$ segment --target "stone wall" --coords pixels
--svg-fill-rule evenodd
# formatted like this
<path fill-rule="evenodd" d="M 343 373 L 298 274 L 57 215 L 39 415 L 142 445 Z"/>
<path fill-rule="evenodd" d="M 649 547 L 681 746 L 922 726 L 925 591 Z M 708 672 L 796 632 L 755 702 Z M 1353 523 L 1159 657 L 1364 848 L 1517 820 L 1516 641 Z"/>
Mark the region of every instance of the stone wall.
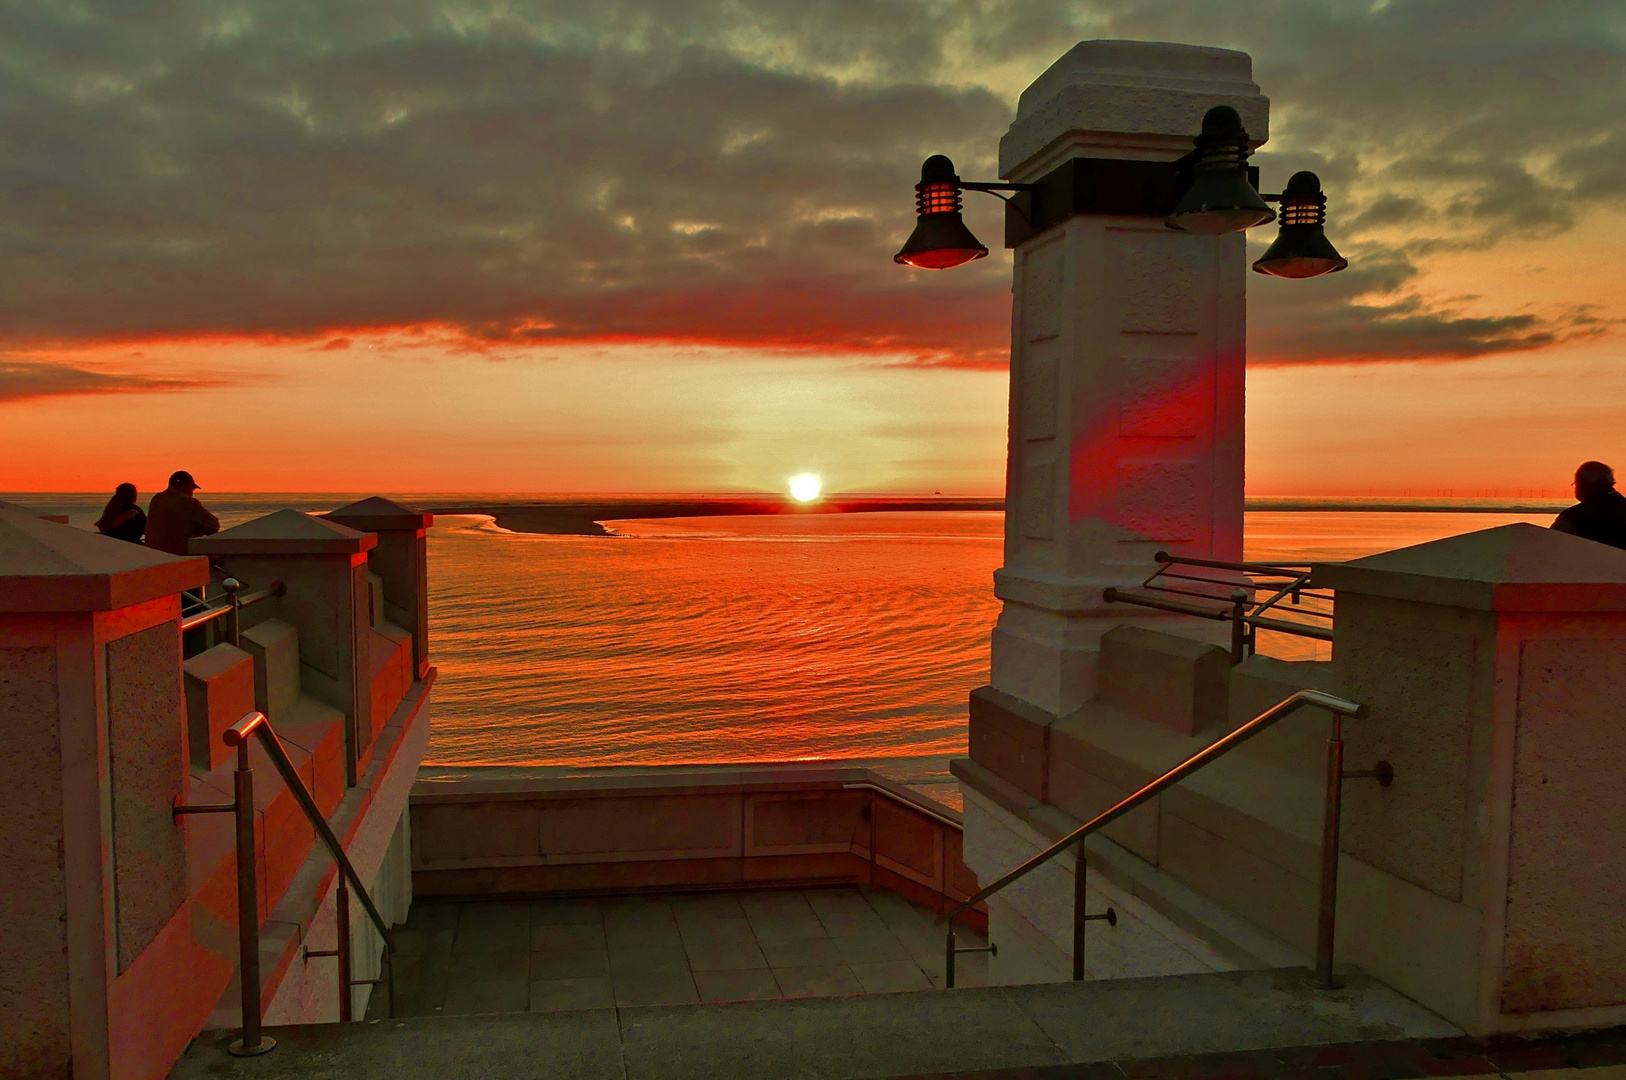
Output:
<path fill-rule="evenodd" d="M 61 867 L 63 837 L 62 780 L 55 649 L 46 647 L 0 647 L 0 732 L 4 733 L 6 752 L 0 755 L 0 923 L 9 929 L 0 936 L 0 1076 L 7 1080 L 67 1075 L 70 1068 L 69 996 L 64 883 Z"/>
<path fill-rule="evenodd" d="M 189 752 L 185 738 L 178 624 L 165 623 L 106 643 L 107 712 L 110 782 L 112 797 L 112 848 L 114 875 L 117 971 L 124 972 L 184 903 L 187 896 L 187 858 L 184 832 L 173 816 L 174 802 L 181 796 Z"/>

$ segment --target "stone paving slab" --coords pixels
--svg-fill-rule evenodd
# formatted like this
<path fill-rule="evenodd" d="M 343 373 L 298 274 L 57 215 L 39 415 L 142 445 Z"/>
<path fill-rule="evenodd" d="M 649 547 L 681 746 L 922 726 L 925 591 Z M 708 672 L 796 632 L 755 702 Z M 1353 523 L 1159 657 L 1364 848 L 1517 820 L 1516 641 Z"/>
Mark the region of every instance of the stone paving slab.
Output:
<path fill-rule="evenodd" d="M 937 1072 L 885 1078 L 889 1080 L 1221 1080 L 1424 1080 L 1435 1077 L 1500 1077 L 1509 1080 L 1626 1080 L 1626 1027 L 1567 1033 L 1352 1043 L 1143 1059 L 975 1071 Z"/>
<path fill-rule="evenodd" d="M 1007 987 L 1003 989 L 1065 1050 L 1068 1060 L 1089 1062 L 1160 1055 L 1189 1054 L 1335 1042 L 1460 1035 L 1460 1029 L 1369 977 L 1350 972 L 1341 988 L 1330 992 L 1312 987 L 1304 969 L 1276 969 Z"/>
<path fill-rule="evenodd" d="M 1392 1041 L 1366 1045 L 1407 1047 L 1383 1069 L 1316 1074 L 1319 1080 L 1398 1080 L 1453 1071 L 1415 1071 L 1419 1054 L 1453 1054 L 1462 1075 L 1497 1060 L 1490 1050 L 1451 1051 L 1452 1040 L 1428 1040 L 1457 1030 L 1375 981 L 1352 975 L 1347 989 L 1329 993 L 1312 989 L 1301 971 L 1242 972 L 1024 987 L 973 988 L 751 1002 L 707 1003 L 477 1016 L 429 1017 L 274 1029 L 281 1046 L 263 1058 L 233 1059 L 224 1054 L 231 1033 L 210 1033 L 194 1044 L 173 1071 L 172 1080 L 241 1077 L 275 1080 L 514 1080 L 518 1078 L 648 1080 L 880 1080 L 915 1075 L 1130 1080 L 1274 1077 L 1262 1064 L 1308 1078 L 1310 1070 L 1337 1067 L 1339 1044 L 1374 1038 Z M 1225 1060 L 1222 1067 L 1192 1069 L 1193 1051 Z M 1531 1056 L 1522 1042 L 1525 1062 L 1555 1066 L 1571 1058 Z M 1295 1047 L 1260 1058 L 1259 1049 Z M 1579 1049 L 1601 1063 L 1610 1054 Z"/>
<path fill-rule="evenodd" d="M 346 1024 L 305 1025 L 268 1029 L 279 1045 L 268 1054 L 252 1058 L 233 1058 L 225 1052 L 236 1032 L 206 1032 L 188 1050 L 170 1074 L 174 1080 L 238 1077 L 266 1080 L 554 1080 L 626 1080 L 620 1057 L 617 1013 L 612 1009 L 545 1013 L 522 1013 L 375 1021 Z"/>
<path fill-rule="evenodd" d="M 892 893 L 829 889 L 513 900 L 443 901 L 418 899 L 394 937 L 401 957 L 396 974 L 396 1017 L 558 1010 L 730 1000 L 754 1000 L 924 989 L 942 984 L 943 931 L 933 926 L 934 913 Z M 962 986 L 986 985 L 987 954 L 967 953 L 956 972 Z M 373 994 L 367 1018 L 380 1020 L 387 1011 L 383 994 Z M 985 944 L 975 933 L 961 931 L 965 946 Z"/>

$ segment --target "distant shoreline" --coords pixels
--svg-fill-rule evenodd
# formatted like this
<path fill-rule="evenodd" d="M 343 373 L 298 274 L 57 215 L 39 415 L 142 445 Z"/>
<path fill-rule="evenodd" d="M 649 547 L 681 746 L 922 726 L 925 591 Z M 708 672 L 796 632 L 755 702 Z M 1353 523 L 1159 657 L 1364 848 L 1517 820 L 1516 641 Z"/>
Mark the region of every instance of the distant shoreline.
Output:
<path fill-rule="evenodd" d="M 797 504 L 780 497 L 766 495 L 673 500 L 645 499 L 431 505 L 420 508 L 436 515 L 490 515 L 499 527 L 516 532 L 552 535 L 612 535 L 600 522 L 617 520 L 727 516 L 792 515 L 893 512 L 1003 511 L 1002 498 L 835 496 L 810 504 Z"/>
<path fill-rule="evenodd" d="M 1367 497 L 1299 497 L 1253 497 L 1245 500 L 1245 510 L 1256 512 L 1406 512 L 1451 513 L 1556 514 L 1574 503 L 1572 499 L 1475 499 Z"/>

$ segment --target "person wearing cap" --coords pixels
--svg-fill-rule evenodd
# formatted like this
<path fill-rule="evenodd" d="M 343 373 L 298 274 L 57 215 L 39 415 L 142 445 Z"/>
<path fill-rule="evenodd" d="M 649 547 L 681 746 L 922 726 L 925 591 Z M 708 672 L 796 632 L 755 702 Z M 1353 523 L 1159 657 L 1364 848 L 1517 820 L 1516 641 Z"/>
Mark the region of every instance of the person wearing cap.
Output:
<path fill-rule="evenodd" d="M 217 533 L 220 527 L 218 519 L 194 496 L 199 487 L 189 472 L 183 470 L 172 473 L 166 489 L 154 495 L 149 506 L 146 524 L 146 546 L 177 555 L 187 555 L 190 538 Z"/>
<path fill-rule="evenodd" d="M 1599 461 L 1587 461 L 1576 470 L 1573 484 L 1577 504 L 1562 512 L 1552 524 L 1552 529 L 1626 550 L 1626 498 L 1616 490 L 1616 479 L 1611 467 Z"/>

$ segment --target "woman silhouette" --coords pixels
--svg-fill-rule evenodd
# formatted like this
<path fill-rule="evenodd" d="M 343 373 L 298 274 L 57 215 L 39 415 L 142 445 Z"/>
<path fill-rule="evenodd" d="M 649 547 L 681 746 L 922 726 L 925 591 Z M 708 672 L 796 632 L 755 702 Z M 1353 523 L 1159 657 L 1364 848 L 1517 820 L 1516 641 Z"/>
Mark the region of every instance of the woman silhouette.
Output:
<path fill-rule="evenodd" d="M 94 525 L 104 535 L 137 544 L 141 543 L 146 524 L 146 515 L 137 504 L 138 493 L 135 485 L 128 483 L 119 484 L 100 518 Z"/>

